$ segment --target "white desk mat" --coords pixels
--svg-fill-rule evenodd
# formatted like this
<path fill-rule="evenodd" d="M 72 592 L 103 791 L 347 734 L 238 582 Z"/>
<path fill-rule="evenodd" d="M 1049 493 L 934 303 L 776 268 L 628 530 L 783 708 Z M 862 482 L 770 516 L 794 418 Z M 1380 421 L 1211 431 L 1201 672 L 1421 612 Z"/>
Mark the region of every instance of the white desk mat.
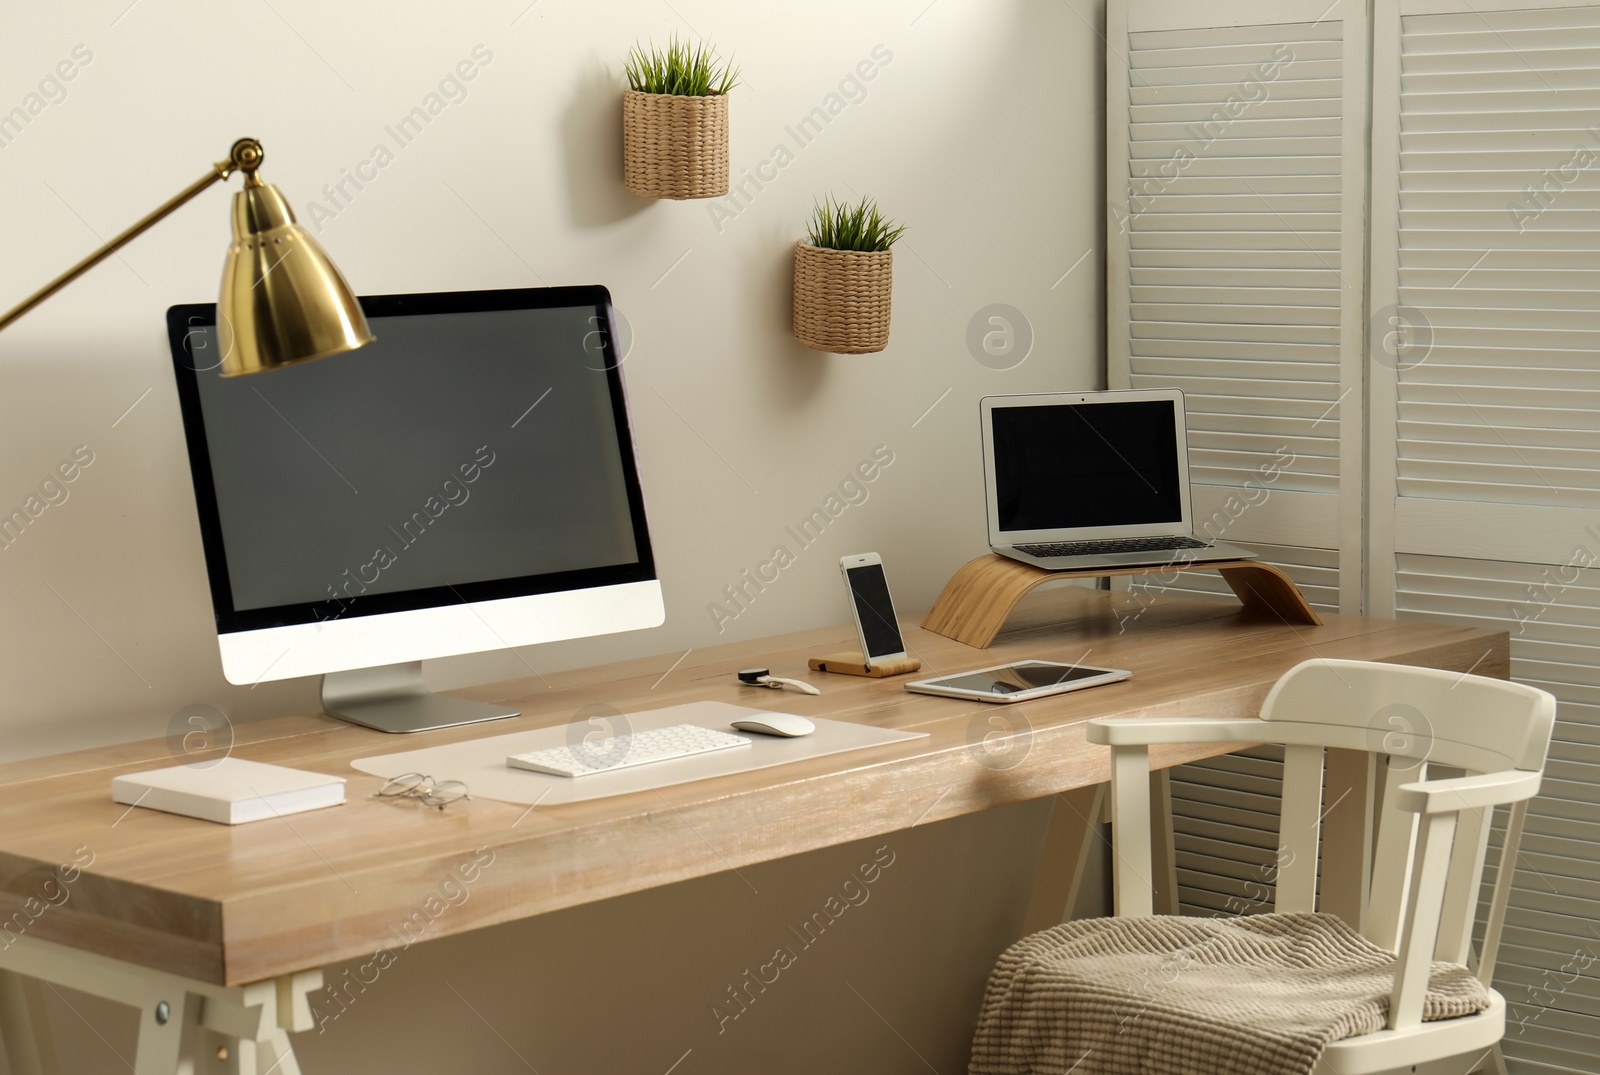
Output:
<path fill-rule="evenodd" d="M 351 763 L 355 770 L 386 778 L 419 771 L 440 780 L 463 780 L 471 795 L 522 805 L 552 805 L 589 800 L 770 767 L 867 747 L 925 737 L 927 733 L 900 732 L 861 724 L 808 717 L 817 729 L 803 737 L 785 738 L 738 731 L 729 727 L 730 720 L 770 712 L 716 701 L 700 701 L 612 717 L 613 731 L 638 731 L 689 723 L 742 735 L 752 740 L 750 745 L 684 758 L 656 762 L 617 771 L 570 778 L 508 768 L 506 755 L 569 745 L 569 724 L 359 759 Z M 584 730 L 602 730 L 595 721 Z"/>

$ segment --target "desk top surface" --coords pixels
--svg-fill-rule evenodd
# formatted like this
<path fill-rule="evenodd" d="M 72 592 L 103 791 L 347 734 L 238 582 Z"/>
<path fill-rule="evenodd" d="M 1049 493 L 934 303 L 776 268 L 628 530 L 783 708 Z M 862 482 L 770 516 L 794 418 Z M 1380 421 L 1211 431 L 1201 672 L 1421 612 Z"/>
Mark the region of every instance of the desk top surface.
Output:
<path fill-rule="evenodd" d="M 831 627 L 468 689 L 451 693 L 522 707 L 519 718 L 397 739 L 314 714 L 237 725 L 235 756 L 346 776 L 349 801 L 344 806 L 231 828 L 112 803 L 113 776 L 183 761 L 167 740 L 150 740 L 0 765 L 0 913 L 35 936 L 210 982 L 238 984 L 352 958 L 404 941 L 408 924 L 439 937 L 1107 780 L 1108 752 L 1086 743 L 1081 724 L 1092 717 L 1126 715 L 1253 716 L 1270 685 L 1289 667 L 1314 656 L 1393 661 L 1507 676 L 1508 634 L 1425 622 L 1330 616 L 1322 627 L 1293 627 L 1220 603 L 1163 599 L 1140 611 L 1120 595 L 1067 587 L 1031 595 L 990 650 L 977 650 L 918 628 L 907 629 L 906 641 L 928 677 L 1031 657 L 1133 669 L 1130 681 L 1008 707 L 906 693 L 903 678 L 879 680 L 806 671 L 807 657 L 853 648 L 850 629 Z M 595 703 L 626 712 L 705 698 L 930 733 L 930 737 L 602 800 L 530 809 L 478 798 L 437 811 L 413 802 L 369 799 L 382 781 L 350 768 L 350 760 L 378 753 L 564 723 Z M 755 664 L 818 685 L 821 697 L 739 686 L 733 672 Z M 1159 749 L 1152 764 L 1163 766 L 1217 754 L 1215 746 Z M 93 861 L 64 888 L 45 889 L 60 864 L 83 863 Z"/>

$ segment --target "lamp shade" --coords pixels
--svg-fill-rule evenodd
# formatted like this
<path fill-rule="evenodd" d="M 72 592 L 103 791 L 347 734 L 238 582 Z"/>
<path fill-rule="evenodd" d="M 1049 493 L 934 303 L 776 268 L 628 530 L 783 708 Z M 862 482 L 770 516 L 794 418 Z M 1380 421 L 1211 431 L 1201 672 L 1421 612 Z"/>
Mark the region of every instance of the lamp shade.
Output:
<path fill-rule="evenodd" d="M 226 258 L 218 307 L 218 325 L 224 357 L 220 374 L 234 377 L 354 350 L 374 340 L 358 300 L 334 264 L 308 231 L 298 224 L 290 206 L 275 186 L 261 183 L 251 174 L 244 189 L 234 196 L 232 210 L 233 241 Z"/>

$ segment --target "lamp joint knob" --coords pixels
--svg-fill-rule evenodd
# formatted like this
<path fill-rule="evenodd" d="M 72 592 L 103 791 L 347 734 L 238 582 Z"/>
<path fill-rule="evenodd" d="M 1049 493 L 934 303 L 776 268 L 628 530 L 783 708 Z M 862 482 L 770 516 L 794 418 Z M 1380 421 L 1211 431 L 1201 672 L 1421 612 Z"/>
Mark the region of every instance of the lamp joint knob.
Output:
<path fill-rule="evenodd" d="M 244 171 L 247 181 L 255 178 L 255 174 L 264 158 L 264 151 L 260 142 L 253 138 L 242 138 L 235 142 L 230 151 L 230 160 L 235 170 Z"/>

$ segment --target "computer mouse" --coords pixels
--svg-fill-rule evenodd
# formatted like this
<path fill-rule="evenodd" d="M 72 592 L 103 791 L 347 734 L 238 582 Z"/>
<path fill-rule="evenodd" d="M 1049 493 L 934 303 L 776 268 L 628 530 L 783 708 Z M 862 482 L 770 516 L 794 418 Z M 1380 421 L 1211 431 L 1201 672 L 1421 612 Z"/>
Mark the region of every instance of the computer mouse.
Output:
<path fill-rule="evenodd" d="M 816 730 L 814 723 L 803 717 L 786 713 L 770 712 L 741 718 L 729 722 L 731 727 L 740 731 L 783 737 L 797 737 L 810 734 Z"/>

